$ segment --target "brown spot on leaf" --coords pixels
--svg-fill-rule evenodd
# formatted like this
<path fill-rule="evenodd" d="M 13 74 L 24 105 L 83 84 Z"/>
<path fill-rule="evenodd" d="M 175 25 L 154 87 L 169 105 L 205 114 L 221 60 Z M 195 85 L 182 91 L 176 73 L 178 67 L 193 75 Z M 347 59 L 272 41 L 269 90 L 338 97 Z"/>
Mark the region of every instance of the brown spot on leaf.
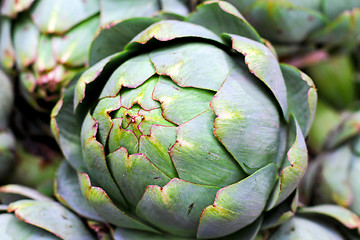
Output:
<path fill-rule="evenodd" d="M 190 214 L 194 206 L 194 203 L 192 203 L 189 205 L 188 214 L 189 215 Z"/>

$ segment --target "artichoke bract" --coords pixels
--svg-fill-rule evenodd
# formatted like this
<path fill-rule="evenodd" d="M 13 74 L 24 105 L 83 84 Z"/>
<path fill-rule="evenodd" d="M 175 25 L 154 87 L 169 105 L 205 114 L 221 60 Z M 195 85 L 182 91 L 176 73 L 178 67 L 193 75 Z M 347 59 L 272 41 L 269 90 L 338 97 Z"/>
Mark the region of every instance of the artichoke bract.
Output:
<path fill-rule="evenodd" d="M 86 66 L 91 42 L 98 28 L 114 21 L 120 21 L 130 17 L 152 17 L 161 11 L 166 12 L 168 11 L 179 15 L 187 15 L 190 7 L 185 0 L 160 1 L 154 0 L 120 1 L 104 0 L 41 0 L 37 1 L 31 0 L 4 0 L 1 6 L 1 20 L 0 61 L 4 68 L 10 71 L 15 68 L 19 72 L 21 89 L 26 99 L 36 108 L 46 110 L 52 108 L 61 93 L 61 89 L 77 74 L 81 72 Z"/>
<path fill-rule="evenodd" d="M 279 64 L 271 50 L 264 45 L 259 36 L 234 7 L 225 2 L 213 2 L 199 6 L 197 11 L 184 20 L 130 19 L 126 29 L 121 23 L 112 27 L 113 31 L 104 31 L 107 37 L 99 35 L 99 39 L 109 39 L 114 36 L 113 32 L 127 31 L 131 25 L 144 26 L 122 50 L 99 61 L 85 71 L 74 86 L 69 87 L 52 112 L 52 129 L 68 162 L 78 172 L 78 180 L 84 199 L 80 205 L 89 205 L 98 216 L 94 217 L 118 227 L 115 234 L 142 237 L 142 231 L 161 237 L 217 238 L 233 234 L 243 234 L 244 228 L 259 229 L 264 212 L 273 209 L 293 193 L 304 173 L 307 165 L 307 153 L 304 137 L 310 127 L 316 104 L 316 92 L 310 79 L 298 70 L 288 65 Z M 67 193 L 65 185 L 76 188 L 68 165 L 61 168 L 57 181 L 59 198 L 71 205 L 73 196 Z"/>
<path fill-rule="evenodd" d="M 0 234 L 3 239 L 45 239 L 49 240 L 70 239 L 76 239 L 93 240 L 95 238 L 88 228 L 84 224 L 79 217 L 68 209 L 52 199 L 47 197 L 32 189 L 19 185 L 8 185 L 0 187 L 0 197 L 6 199 L 10 198 L 5 195 L 17 195 L 21 200 L 11 201 L 13 200 L 5 201 L 0 198 Z"/>

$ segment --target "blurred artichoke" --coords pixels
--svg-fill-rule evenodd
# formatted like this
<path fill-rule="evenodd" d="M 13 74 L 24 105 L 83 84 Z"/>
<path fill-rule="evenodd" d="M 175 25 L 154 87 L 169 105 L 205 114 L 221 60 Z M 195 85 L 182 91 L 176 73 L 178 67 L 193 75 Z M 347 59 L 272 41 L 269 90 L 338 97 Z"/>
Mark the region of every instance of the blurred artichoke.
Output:
<path fill-rule="evenodd" d="M 341 1 L 337 0 L 271 0 L 226 0 L 232 3 L 259 32 L 264 37 L 272 42 L 276 47 L 280 55 L 288 54 L 292 52 L 303 52 L 319 46 L 323 46 L 328 49 L 342 48 L 351 49 L 359 44 L 360 34 L 360 0 Z"/>
<path fill-rule="evenodd" d="M 65 156 L 78 175 L 66 164 L 60 168 L 57 180 L 57 195 L 65 204 L 81 209 L 82 215 L 101 221 L 110 223 L 117 228 L 113 234 L 120 239 L 217 238 L 234 234 L 243 239 L 245 232 L 259 229 L 265 212 L 275 208 L 293 193 L 304 173 L 307 165 L 307 153 L 304 137 L 310 127 L 316 104 L 316 93 L 311 80 L 307 76 L 291 66 L 279 64 L 272 52 L 264 45 L 259 36 L 234 7 L 225 2 L 213 2 L 199 6 L 197 11 L 184 20 L 130 19 L 101 32 L 93 45 L 90 62 L 95 64 L 82 74 L 76 85 L 69 87 L 54 109 L 52 115 L 52 129 Z M 105 53 L 97 50 L 101 43 L 109 49 L 119 50 L 119 53 L 109 51 Z M 75 200 L 76 189 L 81 189 L 83 201 Z M 117 38 L 116 32 L 126 35 L 129 42 Z"/>
<path fill-rule="evenodd" d="M 320 98 L 327 104 L 338 110 L 344 110 L 359 109 L 360 105 L 360 94 L 359 82 L 360 78 L 356 74 L 360 69 L 357 69 L 355 57 L 347 54 L 337 55 L 329 56 L 328 58 L 311 65 L 306 68 L 306 72 L 310 75 L 316 84 Z"/>
<path fill-rule="evenodd" d="M 24 142 L 17 140 L 16 151 L 16 155 L 13 167 L 9 171 L 8 175 L 4 181 L 5 184 L 18 184 L 33 188 L 37 190 L 46 195 L 51 196 L 54 194 L 54 189 L 53 184 L 55 176 L 56 171 L 60 163 L 63 158 L 59 152 L 55 151 L 49 146 L 47 146 L 38 142 Z"/>
<path fill-rule="evenodd" d="M 0 205 L 0 235 L 2 239 L 11 240 L 19 239 L 23 240 L 28 239 L 44 239 L 49 240 L 68 239 L 95 240 L 95 238 L 89 230 L 83 223 L 79 217 L 55 201 L 31 189 L 17 185 L 7 185 L 0 188 L 1 195 L 11 195 L 15 194 L 27 199 L 23 199 L 11 202 L 3 202 L 3 205 Z"/>
<path fill-rule="evenodd" d="M 1 17 L 0 61 L 4 68 L 11 72 L 15 67 L 20 73 L 20 87 L 27 100 L 36 108 L 45 110 L 53 106 L 58 99 L 62 89 L 72 78 L 86 67 L 91 42 L 99 26 L 104 26 L 115 20 L 120 21 L 129 17 L 149 17 L 159 14 L 159 11 L 175 13 L 182 15 L 188 15 L 190 4 L 187 0 L 166 0 L 161 1 L 155 0 L 118 1 L 108 0 L 37 0 L 4 0 L 1 7 Z"/>
<path fill-rule="evenodd" d="M 329 56 L 329 58 L 307 67 L 305 70 L 312 78 L 316 84 L 319 96 L 319 102 L 313 126 L 310 131 L 308 141 L 308 145 L 311 153 L 316 155 L 322 151 L 325 143 L 328 139 L 330 133 L 339 125 L 343 118 L 343 115 L 347 115 L 351 112 L 358 111 L 360 108 L 360 76 L 357 74 L 360 69 L 357 65 L 357 61 L 356 57 L 348 54 L 342 54 L 338 55 Z"/>
<path fill-rule="evenodd" d="M 268 235 L 266 237 L 258 236 L 257 240 L 265 239 L 270 240 L 303 240 L 326 239 L 339 240 L 348 239 L 352 240 L 359 239 L 360 235 L 360 219 L 355 214 L 344 208 L 334 205 L 320 205 L 313 207 L 305 207 L 299 208 L 295 216 L 291 220 L 277 228 Z"/>
<path fill-rule="evenodd" d="M 360 216 L 360 190 L 358 186 L 360 173 L 360 112 L 350 114 L 343 114 L 340 118 L 340 122 L 328 135 L 324 144 L 323 151 L 313 162 L 310 166 L 304 182 L 302 190 L 306 201 L 313 204 L 326 203 L 334 203 L 348 208 Z"/>
<path fill-rule="evenodd" d="M 4 180 L 14 163 L 15 153 L 15 146 L 16 144 L 14 136 L 9 127 L 9 121 L 11 110 L 12 112 L 14 97 L 12 83 L 6 74 L 0 70 L 0 131 L 0 184 Z"/>

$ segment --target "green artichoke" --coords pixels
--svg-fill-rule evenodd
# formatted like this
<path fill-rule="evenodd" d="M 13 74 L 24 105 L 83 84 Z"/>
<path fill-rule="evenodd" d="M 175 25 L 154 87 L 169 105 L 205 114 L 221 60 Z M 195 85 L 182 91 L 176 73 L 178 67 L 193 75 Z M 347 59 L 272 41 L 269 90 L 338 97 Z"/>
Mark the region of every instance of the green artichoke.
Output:
<path fill-rule="evenodd" d="M 54 188 L 53 184 L 55 176 L 56 171 L 60 163 L 63 159 L 62 155 L 59 152 L 52 149 L 48 146 L 41 145 L 37 142 L 24 142 L 17 139 L 16 152 L 16 158 L 13 165 L 11 169 L 8 169 L 8 175 L 4 181 L 5 184 L 18 184 L 33 188 L 37 190 L 46 195 L 51 196 L 54 194 Z"/>
<path fill-rule="evenodd" d="M 340 116 L 340 122 L 327 136 L 322 153 L 318 155 L 310 166 L 309 171 L 306 176 L 302 190 L 304 192 L 305 200 L 310 203 L 316 204 L 323 203 L 333 203 L 348 208 L 360 216 L 360 193 L 358 185 L 360 180 L 359 176 L 360 168 L 360 133 L 359 129 L 360 123 L 360 112 L 344 114 Z"/>
<path fill-rule="evenodd" d="M 187 0 L 138 0 L 134 1 L 90 0 L 86 1 L 80 0 L 4 0 L 1 7 L 1 17 L 0 61 L 4 68 L 10 71 L 16 67 L 19 72 L 21 90 L 28 101 L 38 109 L 47 109 L 53 106 L 58 99 L 62 89 L 72 78 L 86 67 L 91 42 L 98 28 L 106 25 L 113 21 L 120 21 L 130 17 L 150 17 L 160 12 L 170 12 L 187 16 L 190 6 Z"/>
<path fill-rule="evenodd" d="M 351 49 L 359 44 L 360 26 L 360 0 L 341 1 L 337 0 L 272 0 L 226 0 L 232 3 L 259 32 L 264 37 L 269 40 L 274 44 L 281 55 L 293 52 L 301 52 L 305 50 L 310 50 L 320 45 L 328 49 L 334 49 L 339 47 Z"/>
<path fill-rule="evenodd" d="M 342 120 L 342 115 L 349 114 L 345 112 L 351 112 L 358 111 L 360 107 L 360 97 L 359 93 L 360 87 L 359 83 L 360 77 L 357 73 L 360 69 L 357 65 L 358 61 L 355 56 L 351 56 L 347 54 L 337 55 L 329 56 L 329 58 L 318 62 L 306 68 L 306 72 L 310 75 L 316 84 L 319 96 L 319 102 L 313 126 L 310 131 L 308 141 L 309 148 L 313 154 L 317 154 L 321 152 L 330 133 L 332 131 L 339 125 Z"/>
<path fill-rule="evenodd" d="M 42 195 L 34 190 L 18 185 L 7 185 L 0 188 L 1 195 L 21 195 L 21 198 L 27 198 L 10 202 L 3 202 L 3 205 L 0 205 L 0 235 L 2 239 L 11 240 L 19 239 L 23 240 L 28 239 L 44 239 L 48 240 L 71 239 L 91 240 L 96 239 L 88 228 L 84 224 L 78 216 L 54 200 Z"/>
<path fill-rule="evenodd" d="M 9 127 L 9 121 L 11 110 L 12 112 L 14 97 L 12 83 L 6 74 L 0 70 L 0 87 L 1 85 L 0 92 L 0 184 L 6 176 L 13 165 L 15 160 L 14 161 L 15 155 L 15 146 L 16 144 L 14 136 Z"/>
<path fill-rule="evenodd" d="M 338 55 L 333 55 L 306 68 L 306 72 L 310 75 L 316 84 L 318 90 L 319 98 L 329 105 L 339 110 L 349 109 L 356 109 L 360 108 L 359 79 L 357 75 L 356 57 L 346 54 Z"/>
<path fill-rule="evenodd" d="M 325 239 L 343 240 L 344 239 L 359 239 L 360 235 L 360 219 L 355 214 L 344 208 L 334 205 L 319 205 L 319 206 L 299 208 L 296 215 L 291 220 L 277 228 L 268 235 L 264 235 L 267 237 L 258 236 L 257 240 L 265 239 L 272 240 L 302 240 Z"/>
<path fill-rule="evenodd" d="M 107 222 L 116 228 L 115 237 L 128 239 L 217 238 L 235 234 L 243 238 L 246 232 L 259 230 L 264 213 L 276 207 L 293 193 L 304 173 L 307 165 L 307 153 L 304 137 L 308 132 L 314 113 L 317 95 L 311 80 L 307 76 L 291 66 L 280 64 L 270 49 L 266 47 L 259 36 L 234 7 L 225 2 L 214 2 L 200 5 L 196 12 L 183 20 L 130 19 L 101 32 L 93 46 L 90 62 L 95 64 L 83 73 L 75 85 L 70 85 L 52 112 L 52 129 L 67 160 L 76 172 L 66 165 L 60 168 L 57 180 L 58 195 L 61 201 L 74 208 L 81 208 L 82 214 L 96 220 Z M 109 49 L 120 51 L 107 56 L 96 50 L 102 43 Z M 124 44 L 116 33 L 126 34 L 130 41 Z M 73 193 L 81 191 L 83 200 L 76 200 Z"/>

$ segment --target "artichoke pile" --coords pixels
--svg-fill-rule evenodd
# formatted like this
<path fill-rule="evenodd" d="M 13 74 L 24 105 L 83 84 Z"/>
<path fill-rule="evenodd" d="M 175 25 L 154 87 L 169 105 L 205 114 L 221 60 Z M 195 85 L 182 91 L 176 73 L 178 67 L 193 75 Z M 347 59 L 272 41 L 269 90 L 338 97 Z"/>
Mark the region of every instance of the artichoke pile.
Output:
<path fill-rule="evenodd" d="M 6 186 L 0 186 L 0 236 L 10 239 L 254 239 L 315 239 L 320 236 L 331 239 L 360 239 L 360 193 L 357 186 L 360 150 L 357 68 L 360 27 L 360 1 L 289 1 L 236 0 L 224 1 L 165 0 L 69 0 L 2 0 L 0 4 L 0 65 L 5 73 L 0 72 L 0 80 L 5 89 L 0 95 L 0 180 L 7 173 Z M 284 59 L 296 59 L 320 50 L 326 52 L 325 61 L 315 63 L 308 60 L 304 72 L 289 64 L 280 62 Z M 57 164 L 37 166 L 38 159 L 26 151 L 37 152 Z M 1 135 L 12 131 L 26 136 L 16 148 L 12 135 L 5 139 Z M 307 171 L 309 145 L 311 166 Z M 319 107 L 317 89 L 315 83 L 319 83 Z M 23 104 L 22 97 L 31 105 Z M 15 184 L 24 184 L 38 190 Z"/>

